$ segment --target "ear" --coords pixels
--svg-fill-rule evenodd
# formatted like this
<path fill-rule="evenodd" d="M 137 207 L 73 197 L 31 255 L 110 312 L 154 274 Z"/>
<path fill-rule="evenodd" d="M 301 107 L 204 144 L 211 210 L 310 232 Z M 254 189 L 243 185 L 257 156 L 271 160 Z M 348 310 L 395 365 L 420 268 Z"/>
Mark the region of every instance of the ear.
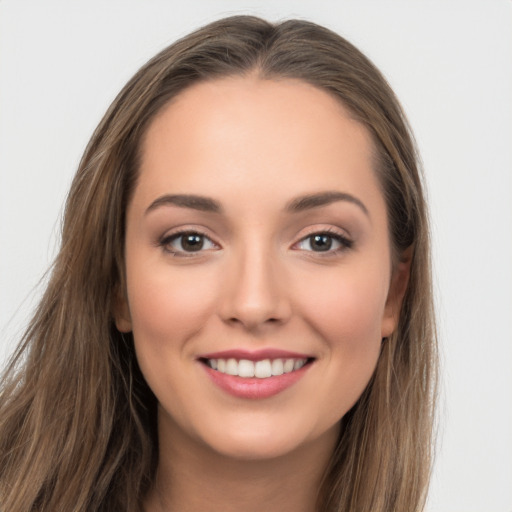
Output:
<path fill-rule="evenodd" d="M 117 288 L 115 293 L 115 297 L 114 302 L 112 307 L 112 311 L 114 319 L 117 329 L 121 332 L 127 333 L 132 331 L 132 324 L 130 312 L 127 298 L 126 293 Z"/>
<path fill-rule="evenodd" d="M 402 302 L 408 286 L 413 252 L 413 247 L 409 246 L 401 255 L 398 263 L 395 267 L 392 274 L 381 327 L 381 338 L 388 338 L 397 328 L 399 321 Z"/>

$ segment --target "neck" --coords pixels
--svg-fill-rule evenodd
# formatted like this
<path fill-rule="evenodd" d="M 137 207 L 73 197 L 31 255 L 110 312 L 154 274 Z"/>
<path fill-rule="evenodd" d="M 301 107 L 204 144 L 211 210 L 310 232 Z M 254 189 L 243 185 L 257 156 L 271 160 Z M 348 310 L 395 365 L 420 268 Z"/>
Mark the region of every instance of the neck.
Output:
<path fill-rule="evenodd" d="M 233 458 L 219 453 L 207 446 L 189 438 L 181 431 L 168 432 L 159 425 L 159 462 L 155 484 L 146 501 L 146 512 L 168 512 L 178 510 L 182 512 L 237 512 L 241 510 L 245 512 L 314 512 L 323 475 L 327 467 L 338 436 L 338 429 L 325 433 L 323 437 L 300 447 L 290 453 L 269 459 L 250 460 Z"/>

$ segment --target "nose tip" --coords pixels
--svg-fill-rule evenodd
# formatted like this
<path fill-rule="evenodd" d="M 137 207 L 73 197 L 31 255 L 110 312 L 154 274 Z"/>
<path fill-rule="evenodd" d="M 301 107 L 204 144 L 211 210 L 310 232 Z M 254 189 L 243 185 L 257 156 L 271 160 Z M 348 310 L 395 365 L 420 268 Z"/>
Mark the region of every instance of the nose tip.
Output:
<path fill-rule="evenodd" d="M 282 278 L 278 278 L 278 272 L 270 258 L 260 258 L 257 262 L 253 257 L 250 261 L 246 261 L 232 268 L 228 279 L 226 280 L 224 294 L 220 309 L 221 316 L 224 322 L 253 331 L 266 326 L 282 324 L 287 321 L 291 313 L 290 304 Z"/>
<path fill-rule="evenodd" d="M 245 304 L 239 303 L 229 316 L 225 317 L 226 322 L 233 325 L 239 325 L 250 331 L 256 330 L 265 325 L 279 324 L 284 322 L 284 315 L 280 314 L 275 308 L 266 308 L 259 304 Z"/>

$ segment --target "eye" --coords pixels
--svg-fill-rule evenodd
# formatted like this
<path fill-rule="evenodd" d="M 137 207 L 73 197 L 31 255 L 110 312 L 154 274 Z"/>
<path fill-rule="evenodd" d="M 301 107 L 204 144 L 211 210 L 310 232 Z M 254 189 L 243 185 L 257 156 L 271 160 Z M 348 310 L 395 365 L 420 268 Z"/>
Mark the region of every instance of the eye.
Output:
<path fill-rule="evenodd" d="M 353 243 L 352 241 L 342 235 L 329 232 L 320 232 L 318 233 L 314 233 L 304 238 L 295 245 L 297 249 L 306 251 L 324 253 L 336 253 L 352 247 Z"/>
<path fill-rule="evenodd" d="M 201 233 L 193 231 L 188 231 L 186 232 L 181 232 L 170 235 L 162 239 L 160 243 L 164 250 L 176 256 L 192 256 L 194 253 L 198 253 L 207 250 L 217 249 L 218 245 L 213 242 L 209 237 Z"/>

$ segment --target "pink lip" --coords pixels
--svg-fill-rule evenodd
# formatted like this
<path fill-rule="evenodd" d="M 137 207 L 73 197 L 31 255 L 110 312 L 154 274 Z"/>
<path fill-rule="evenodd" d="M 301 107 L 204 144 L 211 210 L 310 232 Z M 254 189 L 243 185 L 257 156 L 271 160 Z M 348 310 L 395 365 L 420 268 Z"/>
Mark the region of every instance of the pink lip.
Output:
<path fill-rule="evenodd" d="M 240 349 L 221 351 L 213 353 L 203 354 L 199 356 L 199 359 L 228 359 L 233 358 L 239 360 L 243 359 L 252 361 L 256 361 L 266 359 L 308 359 L 312 357 L 311 355 L 304 354 L 287 351 L 285 351 L 278 349 L 269 348 L 255 351 L 251 351 Z"/>

